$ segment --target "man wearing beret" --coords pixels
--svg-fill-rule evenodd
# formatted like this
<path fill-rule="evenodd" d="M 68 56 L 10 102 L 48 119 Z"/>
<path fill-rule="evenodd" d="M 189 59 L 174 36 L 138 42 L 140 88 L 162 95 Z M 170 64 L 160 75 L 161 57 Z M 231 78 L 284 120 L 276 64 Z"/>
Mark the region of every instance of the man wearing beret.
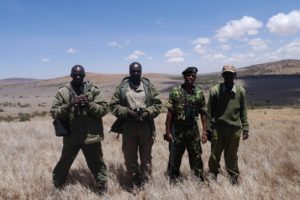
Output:
<path fill-rule="evenodd" d="M 183 84 L 172 88 L 169 95 L 169 100 L 167 105 L 168 111 L 166 119 L 166 133 L 164 136 L 169 143 L 170 147 L 170 153 L 168 169 L 170 180 L 173 181 L 180 177 L 180 167 L 183 155 L 186 149 L 189 157 L 190 168 L 199 179 L 199 180 L 203 181 L 203 163 L 201 157 L 202 152 L 200 140 L 204 143 L 207 141 L 207 135 L 206 131 L 207 127 L 207 115 L 205 111 L 205 98 L 202 90 L 197 86 L 194 83 L 196 79 L 198 70 L 196 67 L 187 67 L 182 73 L 184 80 Z M 202 137 L 200 137 L 198 122 L 199 118 L 200 114 L 203 129 L 202 133 Z"/>
<path fill-rule="evenodd" d="M 222 75 L 224 82 L 213 87 L 210 91 L 208 103 L 208 132 L 211 136 L 211 155 L 209 159 L 209 173 L 215 180 L 219 172 L 220 164 L 220 156 L 224 150 L 225 165 L 230 176 L 230 180 L 232 184 L 237 184 L 239 175 L 238 164 L 238 158 L 237 153 L 241 135 L 243 140 L 246 140 L 249 136 L 249 126 L 247 118 L 247 114 L 245 94 L 245 89 L 241 86 L 233 82 L 236 76 L 236 68 L 232 65 L 225 65 L 222 71 Z"/>

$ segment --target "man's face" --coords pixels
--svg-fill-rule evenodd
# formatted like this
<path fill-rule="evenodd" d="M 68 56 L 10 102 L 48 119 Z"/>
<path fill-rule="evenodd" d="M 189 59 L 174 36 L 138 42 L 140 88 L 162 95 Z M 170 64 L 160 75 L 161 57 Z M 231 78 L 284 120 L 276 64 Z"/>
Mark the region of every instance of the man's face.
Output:
<path fill-rule="evenodd" d="M 234 82 L 235 74 L 236 73 L 228 72 L 224 72 L 222 75 L 224 79 L 224 82 L 230 84 L 232 84 Z"/>
<path fill-rule="evenodd" d="M 82 84 L 85 76 L 85 73 L 83 68 L 78 67 L 73 70 L 72 71 L 71 78 L 72 76 L 73 82 L 73 83 L 78 84 Z"/>
<path fill-rule="evenodd" d="M 184 75 L 184 79 L 185 83 L 190 85 L 194 84 L 195 81 L 197 77 L 197 73 L 193 72 L 194 73 L 188 73 Z"/>
<path fill-rule="evenodd" d="M 141 76 L 142 73 L 141 68 L 142 67 L 136 66 L 132 66 L 134 67 L 130 68 L 130 77 L 136 80 L 139 80 Z"/>

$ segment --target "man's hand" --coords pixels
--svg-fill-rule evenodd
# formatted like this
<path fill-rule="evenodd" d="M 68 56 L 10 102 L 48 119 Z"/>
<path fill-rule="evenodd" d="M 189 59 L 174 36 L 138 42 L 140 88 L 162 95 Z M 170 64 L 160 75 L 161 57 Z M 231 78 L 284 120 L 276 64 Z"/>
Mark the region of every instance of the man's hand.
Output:
<path fill-rule="evenodd" d="M 80 103 L 80 106 L 84 107 L 89 105 L 89 102 L 86 96 L 82 95 L 78 96 L 78 99 Z"/>
<path fill-rule="evenodd" d="M 243 140 L 247 140 L 249 136 L 249 131 L 243 131 L 242 138 Z"/>
<path fill-rule="evenodd" d="M 138 114 L 134 111 L 132 109 L 128 108 L 127 111 L 127 113 L 128 117 L 138 120 L 139 120 L 139 118 Z"/>
<path fill-rule="evenodd" d="M 79 101 L 78 96 L 74 96 L 71 100 L 71 105 L 75 107 L 78 107 L 80 102 Z"/>
<path fill-rule="evenodd" d="M 148 111 L 144 111 L 139 118 L 140 121 L 144 121 L 144 118 L 145 120 L 148 116 L 149 118 L 149 112 Z"/>
<path fill-rule="evenodd" d="M 164 134 L 164 140 L 169 141 L 167 142 L 173 143 L 173 141 L 174 143 L 173 138 L 171 133 L 168 133 Z"/>
<path fill-rule="evenodd" d="M 208 135 L 207 131 L 203 131 L 202 135 L 201 136 L 201 140 L 202 144 L 205 144 L 206 143 L 208 139 Z"/>

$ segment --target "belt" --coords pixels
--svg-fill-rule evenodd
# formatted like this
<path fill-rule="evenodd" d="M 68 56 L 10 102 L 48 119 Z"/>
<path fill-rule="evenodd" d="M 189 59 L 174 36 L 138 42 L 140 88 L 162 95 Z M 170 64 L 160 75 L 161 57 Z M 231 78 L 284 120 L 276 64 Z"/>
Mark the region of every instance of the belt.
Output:
<path fill-rule="evenodd" d="M 186 126 L 193 126 L 197 125 L 197 121 L 183 120 L 178 120 L 174 121 L 174 124 Z"/>

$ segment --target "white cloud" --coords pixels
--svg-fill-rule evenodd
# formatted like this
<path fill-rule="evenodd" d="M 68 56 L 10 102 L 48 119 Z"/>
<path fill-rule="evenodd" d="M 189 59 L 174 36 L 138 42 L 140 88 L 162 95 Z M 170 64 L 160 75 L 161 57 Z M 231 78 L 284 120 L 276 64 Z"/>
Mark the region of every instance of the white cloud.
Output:
<path fill-rule="evenodd" d="M 67 48 L 67 53 L 71 54 L 75 54 L 76 52 L 73 48 L 69 48 L 68 50 Z"/>
<path fill-rule="evenodd" d="M 120 48 L 123 46 L 118 43 L 114 41 L 111 42 L 106 45 L 108 47 L 115 47 Z"/>
<path fill-rule="evenodd" d="M 176 48 L 169 50 L 165 53 L 164 57 L 182 57 L 184 55 L 181 49 L 179 48 Z"/>
<path fill-rule="evenodd" d="M 207 38 L 202 37 L 198 38 L 191 43 L 196 44 L 201 44 L 199 45 L 209 44 L 210 43 L 210 39 L 208 38 Z"/>
<path fill-rule="evenodd" d="M 287 14 L 280 13 L 274 16 L 269 19 L 266 26 L 269 30 L 272 33 L 280 35 L 284 35 L 293 34 L 299 31 L 300 31 L 300 10 L 295 10 Z"/>
<path fill-rule="evenodd" d="M 245 62 L 253 59 L 254 57 L 255 59 L 255 54 L 251 53 L 248 53 L 244 54 L 234 54 L 231 56 L 225 59 L 225 63 L 245 63 Z"/>
<path fill-rule="evenodd" d="M 262 27 L 263 25 L 263 23 L 259 21 L 252 17 L 245 16 L 239 20 L 234 20 L 230 21 L 223 27 L 218 30 L 217 31 L 216 38 L 222 42 L 226 41 L 229 39 L 241 39 L 243 36 L 248 35 L 254 35 L 258 33 L 258 29 Z"/>
<path fill-rule="evenodd" d="M 121 48 L 126 46 L 130 44 L 132 42 L 129 40 L 127 40 L 122 43 L 121 43 L 114 41 L 110 42 L 105 46 L 109 47 L 116 48 Z"/>
<path fill-rule="evenodd" d="M 292 42 L 287 44 L 278 50 L 277 51 L 278 56 L 284 56 L 283 58 L 287 57 L 292 58 L 300 58 L 300 38 L 299 38 L 297 39 L 296 39 Z"/>
<path fill-rule="evenodd" d="M 169 50 L 165 53 L 164 57 L 169 59 L 166 60 L 168 61 L 167 62 L 175 63 L 179 63 L 184 62 L 184 56 L 183 58 L 184 54 L 183 51 L 179 48 L 176 48 Z"/>
<path fill-rule="evenodd" d="M 130 44 L 131 42 L 131 40 L 126 40 L 123 44 L 123 46 L 126 46 Z"/>
<path fill-rule="evenodd" d="M 166 62 L 171 63 L 181 63 L 185 61 L 186 60 L 182 57 L 172 57 L 166 60 L 168 61 Z"/>
<path fill-rule="evenodd" d="M 195 44 L 195 46 L 193 50 L 201 55 L 205 54 L 207 52 L 205 48 L 205 44 L 206 45 L 210 43 L 210 39 L 208 38 L 200 37 L 198 38 L 191 43 Z"/>
<path fill-rule="evenodd" d="M 223 44 L 222 46 L 221 44 L 221 49 L 225 51 L 227 51 L 231 49 L 231 46 L 227 44 Z"/>
<path fill-rule="evenodd" d="M 213 60 L 219 60 L 227 58 L 226 57 L 224 54 L 216 52 L 212 52 L 212 53 L 207 54 L 201 58 L 204 58 L 202 59 Z"/>
<path fill-rule="evenodd" d="M 201 55 L 205 54 L 207 52 L 203 45 L 199 44 L 197 44 L 194 48 L 193 50 Z"/>
<path fill-rule="evenodd" d="M 267 43 L 263 40 L 259 38 L 255 38 L 257 39 L 253 39 L 248 42 L 248 43 L 252 48 L 252 50 L 257 51 L 263 51 L 267 49 L 268 49 Z"/>
<path fill-rule="evenodd" d="M 135 50 L 135 51 L 125 59 L 130 60 L 137 60 L 142 56 L 146 55 L 146 53 L 138 50 Z"/>
<path fill-rule="evenodd" d="M 51 61 L 50 60 L 49 58 L 41 58 L 41 60 L 43 63 L 47 63 Z"/>

